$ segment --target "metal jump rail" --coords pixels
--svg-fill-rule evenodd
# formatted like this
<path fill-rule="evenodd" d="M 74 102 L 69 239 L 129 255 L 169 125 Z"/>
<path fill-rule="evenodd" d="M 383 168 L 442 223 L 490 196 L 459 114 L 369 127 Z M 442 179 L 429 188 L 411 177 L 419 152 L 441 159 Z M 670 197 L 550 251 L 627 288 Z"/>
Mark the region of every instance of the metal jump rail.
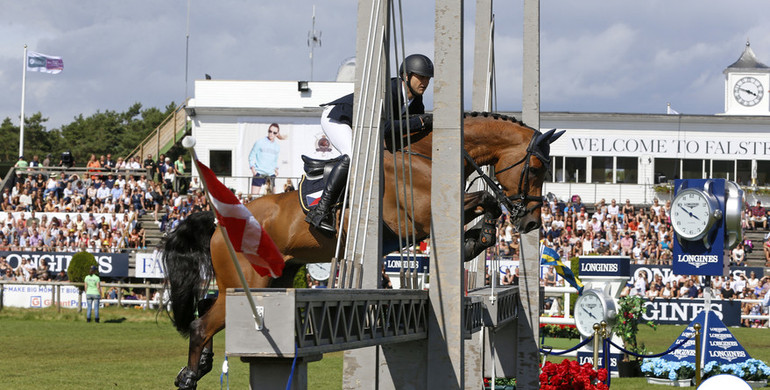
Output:
<path fill-rule="evenodd" d="M 243 289 L 227 289 L 227 320 L 229 336 L 226 340 L 228 355 L 244 357 L 275 357 L 282 358 L 311 356 L 332 352 L 372 346 L 427 339 L 429 312 L 428 291 L 409 290 L 273 289 L 252 289 L 251 293 L 262 316 L 264 326 L 262 330 L 257 330 Z M 464 298 L 465 322 L 464 336 L 468 338 L 483 327 L 500 327 L 515 319 L 518 313 L 518 287 L 496 288 L 493 296 L 489 288 L 473 290 Z"/>

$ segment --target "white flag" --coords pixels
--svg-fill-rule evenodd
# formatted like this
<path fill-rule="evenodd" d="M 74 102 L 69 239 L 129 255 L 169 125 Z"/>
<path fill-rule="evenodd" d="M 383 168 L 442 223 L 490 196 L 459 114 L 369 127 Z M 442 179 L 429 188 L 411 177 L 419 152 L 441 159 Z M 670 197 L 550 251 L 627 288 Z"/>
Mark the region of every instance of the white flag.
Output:
<path fill-rule="evenodd" d="M 55 74 L 60 73 L 63 69 L 63 61 L 61 57 L 51 56 L 35 52 L 28 51 L 27 55 L 26 64 L 27 70 Z"/>

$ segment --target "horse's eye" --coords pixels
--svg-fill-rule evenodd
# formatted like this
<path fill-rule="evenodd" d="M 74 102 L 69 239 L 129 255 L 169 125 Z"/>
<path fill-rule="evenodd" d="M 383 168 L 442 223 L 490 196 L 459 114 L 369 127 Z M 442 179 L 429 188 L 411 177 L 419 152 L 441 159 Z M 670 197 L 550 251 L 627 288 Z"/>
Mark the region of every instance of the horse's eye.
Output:
<path fill-rule="evenodd" d="M 529 174 L 532 175 L 538 175 L 539 171 L 539 168 L 535 167 L 529 167 Z"/>

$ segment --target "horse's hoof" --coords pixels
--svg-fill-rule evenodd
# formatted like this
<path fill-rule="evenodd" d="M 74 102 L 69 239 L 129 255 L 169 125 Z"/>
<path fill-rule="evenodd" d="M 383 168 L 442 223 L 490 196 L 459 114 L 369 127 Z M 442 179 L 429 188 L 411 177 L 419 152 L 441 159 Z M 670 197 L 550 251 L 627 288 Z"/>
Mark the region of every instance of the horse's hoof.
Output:
<path fill-rule="evenodd" d="M 175 380 L 174 384 L 178 389 L 183 390 L 195 390 L 197 387 L 197 379 L 195 373 L 187 367 L 183 367 Z"/>

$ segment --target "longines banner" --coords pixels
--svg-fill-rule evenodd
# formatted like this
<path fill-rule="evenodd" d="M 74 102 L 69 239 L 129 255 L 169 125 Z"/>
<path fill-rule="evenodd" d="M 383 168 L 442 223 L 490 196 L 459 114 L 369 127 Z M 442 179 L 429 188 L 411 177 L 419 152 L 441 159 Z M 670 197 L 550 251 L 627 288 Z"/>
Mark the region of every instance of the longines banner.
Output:
<path fill-rule="evenodd" d="M 764 158 L 770 156 L 770 142 L 741 139 L 713 138 L 685 139 L 675 136 L 635 137 L 604 136 L 600 137 L 586 137 L 576 136 L 566 139 L 567 154 L 576 156 L 597 155 L 605 155 L 637 157 L 641 154 L 649 154 L 659 156 L 698 158 L 738 157 L 743 158 Z"/>
<path fill-rule="evenodd" d="M 643 305 L 643 314 L 641 318 L 641 322 L 652 321 L 659 324 L 665 324 L 686 325 L 693 321 L 699 313 L 703 311 L 705 307 L 705 301 L 702 299 L 668 299 L 658 298 L 651 301 L 646 299 Z M 741 302 L 736 300 L 712 300 L 710 308 L 724 323 L 727 326 L 739 326 L 741 319 Z"/>
<path fill-rule="evenodd" d="M 22 259 L 26 259 L 30 260 L 36 269 L 39 265 L 41 260 L 46 260 L 49 266 L 49 270 L 54 273 L 58 273 L 62 270 L 66 270 L 72 257 L 77 252 L 50 252 L 40 251 L 32 252 L 10 251 L 0 251 L 0 256 L 5 257 L 9 265 L 14 268 L 18 267 Z M 99 265 L 99 275 L 103 277 L 125 277 L 129 276 L 129 254 L 125 253 L 93 253 Z"/>
<path fill-rule="evenodd" d="M 631 271 L 632 281 L 640 275 L 641 271 L 646 271 L 648 284 L 654 280 L 654 275 L 661 275 L 663 279 L 664 283 L 670 280 L 674 275 L 671 266 L 647 265 L 643 265 L 631 264 Z M 730 267 L 730 276 L 735 277 L 735 276 L 746 275 L 748 278 L 753 271 L 758 278 L 764 276 L 764 269 L 761 267 Z M 703 276 L 697 276 L 702 284 L 704 278 Z"/>

